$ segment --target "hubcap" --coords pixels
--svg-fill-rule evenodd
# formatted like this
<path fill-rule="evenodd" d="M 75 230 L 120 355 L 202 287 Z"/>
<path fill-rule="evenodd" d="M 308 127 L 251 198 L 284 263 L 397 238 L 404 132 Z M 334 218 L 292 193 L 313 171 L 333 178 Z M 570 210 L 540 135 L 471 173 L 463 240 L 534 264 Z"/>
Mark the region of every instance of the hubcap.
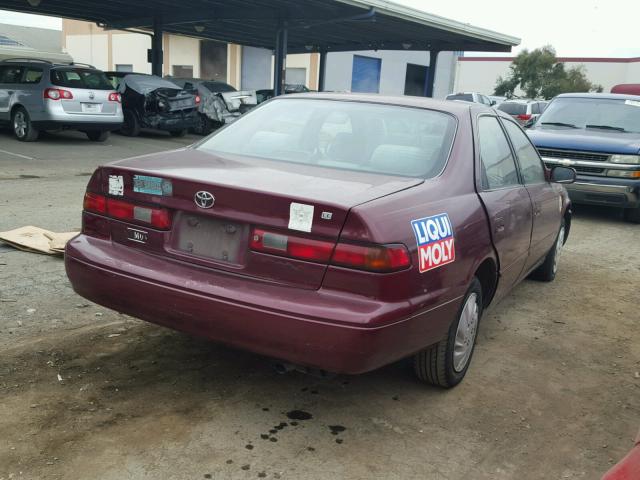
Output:
<path fill-rule="evenodd" d="M 16 112 L 14 119 L 14 131 L 18 137 L 23 137 L 26 135 L 27 127 L 27 122 L 23 112 Z"/>
<path fill-rule="evenodd" d="M 556 242 L 555 248 L 555 252 L 553 266 L 553 270 L 554 276 L 557 272 L 559 259 L 560 258 L 563 246 L 565 229 L 564 226 L 562 226 L 558 235 L 558 238 Z"/>
<path fill-rule="evenodd" d="M 453 366 L 455 371 L 459 373 L 465 368 L 472 353 L 477 331 L 479 316 L 478 297 L 476 293 L 471 293 L 468 298 L 462 310 L 456 333 L 453 354 Z"/>

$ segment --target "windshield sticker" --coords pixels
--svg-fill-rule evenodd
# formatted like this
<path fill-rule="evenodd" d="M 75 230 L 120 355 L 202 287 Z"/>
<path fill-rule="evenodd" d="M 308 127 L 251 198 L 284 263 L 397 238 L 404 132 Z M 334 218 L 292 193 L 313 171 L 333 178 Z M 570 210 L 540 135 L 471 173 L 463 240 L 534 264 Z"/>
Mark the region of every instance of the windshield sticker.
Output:
<path fill-rule="evenodd" d="M 123 176 L 119 175 L 109 175 L 108 182 L 108 191 L 109 195 L 118 196 L 123 196 L 124 191 L 124 187 Z"/>
<path fill-rule="evenodd" d="M 447 213 L 442 214 L 411 221 L 418 248 L 419 264 L 420 274 L 450 263 L 455 262 L 455 252 L 454 235 L 451 223 Z"/>
<path fill-rule="evenodd" d="M 640 107 L 640 101 L 632 100 L 626 100 L 625 103 L 627 105 L 638 107 Z"/>
<path fill-rule="evenodd" d="M 133 175 L 133 192 L 140 193 L 163 196 L 172 196 L 172 184 L 171 180 L 151 176 L 139 175 Z"/>
<path fill-rule="evenodd" d="M 290 205 L 290 216 L 288 228 L 292 230 L 296 230 L 306 232 L 311 232 L 313 220 L 314 206 L 292 202 Z"/>

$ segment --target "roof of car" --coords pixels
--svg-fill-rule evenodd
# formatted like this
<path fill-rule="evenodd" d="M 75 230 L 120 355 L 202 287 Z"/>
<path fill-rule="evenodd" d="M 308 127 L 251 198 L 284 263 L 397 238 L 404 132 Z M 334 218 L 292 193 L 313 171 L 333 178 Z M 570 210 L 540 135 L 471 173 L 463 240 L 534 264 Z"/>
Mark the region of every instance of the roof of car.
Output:
<path fill-rule="evenodd" d="M 636 101 L 640 99 L 639 95 L 620 94 L 602 93 L 566 93 L 564 94 L 560 94 L 555 98 L 595 98 L 617 100 L 636 100 Z"/>
<path fill-rule="evenodd" d="M 485 110 L 488 112 L 496 112 L 491 108 L 485 105 L 469 102 L 455 102 L 443 100 L 436 100 L 431 98 L 414 96 L 394 96 L 375 94 L 352 93 L 307 92 L 309 93 L 294 93 L 279 97 L 281 99 L 321 99 L 343 101 L 365 102 L 372 103 L 434 109 L 452 112 L 450 113 L 463 114 L 467 112 L 472 108 Z"/>

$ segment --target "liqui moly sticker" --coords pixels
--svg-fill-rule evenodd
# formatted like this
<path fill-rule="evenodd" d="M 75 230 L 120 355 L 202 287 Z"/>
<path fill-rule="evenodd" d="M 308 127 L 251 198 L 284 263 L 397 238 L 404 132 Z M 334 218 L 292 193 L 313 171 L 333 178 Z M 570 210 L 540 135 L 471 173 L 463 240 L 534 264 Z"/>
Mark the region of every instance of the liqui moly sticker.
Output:
<path fill-rule="evenodd" d="M 447 213 L 441 214 L 412 221 L 411 224 L 417 241 L 419 261 L 419 269 L 421 273 L 437 268 L 455 261 L 455 242 L 453 229 Z"/>

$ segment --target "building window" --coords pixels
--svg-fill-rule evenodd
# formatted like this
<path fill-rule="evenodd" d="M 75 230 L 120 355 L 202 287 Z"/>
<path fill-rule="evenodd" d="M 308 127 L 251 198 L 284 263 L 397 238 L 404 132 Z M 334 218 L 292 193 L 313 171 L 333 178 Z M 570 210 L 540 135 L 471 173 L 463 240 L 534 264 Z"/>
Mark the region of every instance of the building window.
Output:
<path fill-rule="evenodd" d="M 172 65 L 172 76 L 179 78 L 193 78 L 193 65 Z"/>
<path fill-rule="evenodd" d="M 117 72 L 133 72 L 133 65 L 131 64 L 116 64 L 115 67 Z"/>
<path fill-rule="evenodd" d="M 291 85 L 306 85 L 307 81 L 307 68 L 286 68 L 286 84 Z"/>
<path fill-rule="evenodd" d="M 353 60 L 351 92 L 372 93 L 379 93 L 380 83 L 381 66 L 382 60 L 377 58 L 367 57 L 358 55 L 354 55 Z"/>
<path fill-rule="evenodd" d="M 428 67 L 420 65 L 411 64 L 407 64 L 406 73 L 404 94 L 414 96 L 426 96 L 427 84 L 427 77 Z"/>

